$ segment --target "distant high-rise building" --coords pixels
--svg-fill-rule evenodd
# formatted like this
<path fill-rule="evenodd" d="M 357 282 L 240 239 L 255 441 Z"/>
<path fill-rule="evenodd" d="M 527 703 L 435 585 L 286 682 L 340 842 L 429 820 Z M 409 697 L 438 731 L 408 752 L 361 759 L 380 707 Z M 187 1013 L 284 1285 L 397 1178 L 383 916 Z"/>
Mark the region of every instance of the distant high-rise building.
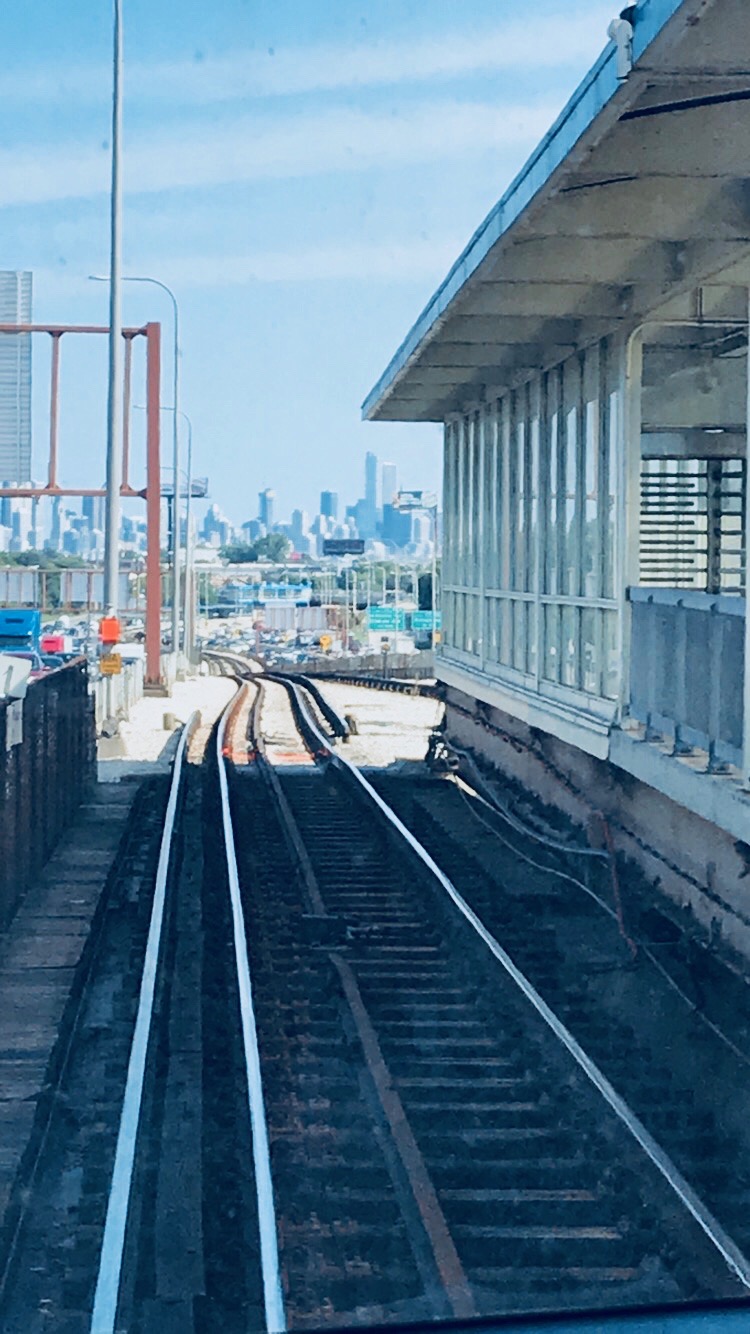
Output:
<path fill-rule="evenodd" d="M 398 490 L 398 473 L 397 466 L 391 462 L 385 462 L 382 466 L 382 503 L 384 507 L 392 504 L 394 497 Z"/>
<path fill-rule="evenodd" d="M 105 496 L 84 496 L 81 505 L 82 516 L 86 520 L 90 531 L 105 529 Z"/>
<path fill-rule="evenodd" d="M 320 513 L 323 517 L 335 520 L 338 518 L 338 493 L 331 491 L 322 491 L 320 497 Z"/>
<path fill-rule="evenodd" d="M 384 541 L 396 547 L 404 547 L 411 539 L 411 512 L 396 509 L 393 505 L 385 504 L 383 508 L 383 516 L 382 535 Z"/>
<path fill-rule="evenodd" d="M 290 529 L 290 535 L 295 542 L 307 535 L 309 528 L 309 518 L 307 512 L 303 510 L 295 509 L 292 513 Z"/>
<path fill-rule="evenodd" d="M 259 513 L 258 518 L 268 531 L 272 528 L 274 521 L 274 511 L 275 493 L 271 488 L 267 488 L 259 493 Z"/>
<path fill-rule="evenodd" d="M 378 513 L 378 463 L 377 456 L 368 450 L 365 457 L 365 491 L 364 500 L 357 505 L 357 519 L 360 536 L 367 538 L 373 537 L 376 532 Z"/>
<path fill-rule="evenodd" d="M 376 511 L 378 504 L 378 463 L 377 456 L 368 450 L 365 457 L 365 502 Z"/>
<path fill-rule="evenodd" d="M 31 479 L 31 334 L 21 334 L 0 338 L 0 476 L 18 485 L 28 484 Z M 4 271 L 0 273 L 0 323 L 15 324 L 32 322 L 32 275 L 28 272 Z"/>

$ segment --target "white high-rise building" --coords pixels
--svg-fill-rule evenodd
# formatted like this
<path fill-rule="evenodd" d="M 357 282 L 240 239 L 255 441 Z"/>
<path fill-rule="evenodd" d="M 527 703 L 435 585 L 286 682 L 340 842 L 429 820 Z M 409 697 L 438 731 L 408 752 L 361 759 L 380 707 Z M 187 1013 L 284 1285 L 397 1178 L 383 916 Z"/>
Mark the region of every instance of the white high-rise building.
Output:
<path fill-rule="evenodd" d="M 18 485 L 28 484 L 31 479 L 31 334 L 0 334 L 0 478 Z M 32 315 L 32 276 L 30 272 L 0 271 L 0 324 L 30 324 Z"/>
<path fill-rule="evenodd" d="M 392 505 L 394 497 L 398 489 L 398 472 L 397 467 L 394 463 L 388 462 L 384 462 L 382 466 L 382 505 Z"/>

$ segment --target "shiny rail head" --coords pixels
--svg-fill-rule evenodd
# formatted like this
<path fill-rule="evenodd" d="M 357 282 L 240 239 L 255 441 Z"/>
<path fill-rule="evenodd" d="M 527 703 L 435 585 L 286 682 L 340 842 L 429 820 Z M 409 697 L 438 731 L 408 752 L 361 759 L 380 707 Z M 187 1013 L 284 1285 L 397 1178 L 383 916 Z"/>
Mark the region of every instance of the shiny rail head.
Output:
<path fill-rule="evenodd" d="M 154 896 L 145 953 L 136 1019 L 131 1048 L 101 1249 L 90 1329 L 91 1334 L 114 1334 L 121 1282 L 126 1228 L 130 1202 L 143 1095 L 145 1072 L 152 1021 L 170 862 L 179 793 L 189 741 L 200 721 L 200 712 L 194 711 L 182 729 L 174 762 L 154 887 Z"/>

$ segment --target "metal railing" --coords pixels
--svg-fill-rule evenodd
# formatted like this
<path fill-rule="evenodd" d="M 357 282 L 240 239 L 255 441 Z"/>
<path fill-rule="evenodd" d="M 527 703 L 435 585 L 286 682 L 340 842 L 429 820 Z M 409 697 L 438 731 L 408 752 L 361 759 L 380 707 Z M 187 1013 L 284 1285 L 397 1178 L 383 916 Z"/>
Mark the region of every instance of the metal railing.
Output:
<path fill-rule="evenodd" d="M 0 699 L 0 929 L 9 923 L 22 894 L 51 854 L 62 832 L 73 818 L 89 784 L 94 780 L 95 738 L 93 702 L 89 694 L 86 660 L 79 660 L 30 683 L 24 700 Z"/>
<path fill-rule="evenodd" d="M 97 733 L 101 730 L 102 724 L 108 719 L 128 718 L 132 708 L 143 696 L 145 669 L 144 661 L 138 659 L 123 663 L 121 673 L 111 677 L 102 677 L 94 683 L 93 690 L 95 705 Z"/>
<path fill-rule="evenodd" d="M 686 754 L 696 747 L 708 753 L 708 770 L 719 771 L 725 764 L 742 765 L 745 598 L 706 594 L 683 589 L 634 587 L 629 590 L 632 614 L 630 685 L 630 714 L 646 726 L 649 739 L 661 737 L 672 742 L 675 754 Z"/>

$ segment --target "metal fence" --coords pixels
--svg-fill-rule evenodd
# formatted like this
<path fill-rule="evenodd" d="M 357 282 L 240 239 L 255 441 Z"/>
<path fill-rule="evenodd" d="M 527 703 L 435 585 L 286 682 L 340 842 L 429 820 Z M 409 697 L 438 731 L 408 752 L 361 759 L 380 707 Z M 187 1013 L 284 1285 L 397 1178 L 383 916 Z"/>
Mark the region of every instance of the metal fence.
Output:
<path fill-rule="evenodd" d="M 630 710 L 633 717 L 647 726 L 649 736 L 671 740 L 677 753 L 686 753 L 696 747 L 709 752 L 709 769 L 719 769 L 724 763 L 742 764 L 745 599 L 678 589 L 630 588 L 632 615 Z"/>
<path fill-rule="evenodd" d="M 70 823 L 95 773 L 95 744 L 93 702 L 89 694 L 86 661 L 76 661 L 29 684 L 24 701 L 0 700 L 0 929 L 7 925 L 24 891 L 45 863 L 65 828 Z"/>

